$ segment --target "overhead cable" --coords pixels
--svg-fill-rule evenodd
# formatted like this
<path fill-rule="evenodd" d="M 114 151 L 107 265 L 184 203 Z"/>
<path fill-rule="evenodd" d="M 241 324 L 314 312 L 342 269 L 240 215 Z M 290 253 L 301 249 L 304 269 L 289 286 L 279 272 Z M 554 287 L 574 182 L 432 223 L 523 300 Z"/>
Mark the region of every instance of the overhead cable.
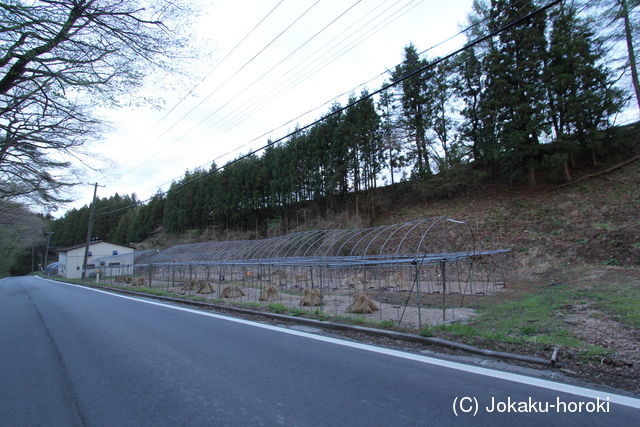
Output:
<path fill-rule="evenodd" d="M 504 31 L 513 27 L 541 13 L 562 2 L 564 0 L 554 0 L 546 5 L 542 6 L 522 17 L 518 18 L 483 36 L 481 36 L 458 49 L 442 57 L 436 59 L 414 71 L 404 75 L 394 82 L 391 82 L 359 99 L 331 112 L 323 117 L 293 131 L 282 137 L 270 142 L 256 150 L 241 156 L 229 162 L 223 167 L 217 167 L 210 171 L 190 180 L 175 186 L 163 193 L 166 194 L 178 190 L 215 173 L 230 165 L 241 161 L 256 153 L 264 150 L 290 138 L 301 132 L 310 128 L 333 116 L 337 115 L 361 102 L 387 90 L 392 87 L 443 62 L 472 47 L 499 34 Z M 122 208 L 99 214 L 105 215 L 121 211 L 138 205 L 144 202 L 139 202 Z"/>

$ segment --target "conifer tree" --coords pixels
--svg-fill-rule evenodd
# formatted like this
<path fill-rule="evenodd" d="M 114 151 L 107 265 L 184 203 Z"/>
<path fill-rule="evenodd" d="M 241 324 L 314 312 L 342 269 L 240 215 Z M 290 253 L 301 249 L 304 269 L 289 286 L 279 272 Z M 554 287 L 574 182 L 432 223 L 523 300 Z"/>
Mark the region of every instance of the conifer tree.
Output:
<path fill-rule="evenodd" d="M 382 91 L 377 106 L 379 112 L 381 123 L 381 158 L 387 162 L 392 188 L 395 183 L 395 176 L 396 172 L 405 165 L 404 157 L 401 140 L 399 119 L 396 107 L 395 91 L 389 89 Z M 384 87 L 389 84 L 385 82 Z"/>
<path fill-rule="evenodd" d="M 513 180 L 526 176 L 529 185 L 536 185 L 535 171 L 539 164 L 541 139 L 546 129 L 547 118 L 545 105 L 546 101 L 542 76 L 546 58 L 545 13 L 540 13 L 500 33 L 499 38 L 485 59 L 488 80 L 484 108 L 495 111 L 503 171 Z M 525 16 L 537 8 L 532 0 L 493 0 L 491 6 L 493 18 L 489 26 L 496 29 Z"/>
<path fill-rule="evenodd" d="M 463 119 L 459 127 L 462 143 L 468 146 L 472 161 L 490 171 L 498 156 L 497 141 L 495 130 L 495 113 L 486 107 L 487 101 L 485 94 L 486 79 L 480 59 L 476 55 L 475 49 L 471 48 L 457 56 L 454 61 L 455 76 L 456 80 L 455 87 L 457 97 L 462 100 L 464 107 L 459 111 Z"/>
<path fill-rule="evenodd" d="M 598 133 L 609 126 L 609 118 L 621 110 L 623 103 L 622 92 L 614 86 L 612 71 L 605 66 L 605 54 L 602 41 L 597 39 L 588 22 L 579 18 L 576 9 L 571 5 L 562 5 L 551 14 L 552 20 L 547 63 L 545 67 L 545 77 L 548 93 L 550 116 L 555 136 L 554 141 L 555 155 L 561 158 L 567 180 L 571 180 L 569 169 L 569 161 L 575 167 L 573 154 L 578 150 L 589 151 L 594 159 L 598 141 Z"/>
<path fill-rule="evenodd" d="M 434 74 L 431 81 L 432 93 L 432 107 L 431 130 L 434 135 L 434 139 L 438 141 L 440 146 L 438 150 L 434 150 L 434 158 L 438 166 L 438 172 L 447 174 L 449 169 L 460 161 L 460 151 L 458 145 L 458 133 L 457 124 L 454 118 L 456 98 L 456 88 L 457 82 L 453 73 L 453 64 L 449 61 L 442 61 L 435 68 Z"/>
<path fill-rule="evenodd" d="M 500 162 L 501 150 L 499 141 L 497 115 L 493 105 L 494 101 L 488 88 L 491 81 L 490 74 L 491 63 L 487 60 L 489 56 L 496 54 L 498 40 L 494 36 L 460 53 L 453 61 L 456 75 L 456 88 L 457 96 L 464 102 L 464 107 L 460 111 L 460 115 L 464 118 L 460 126 L 460 134 L 462 143 L 470 147 L 473 162 L 478 166 L 485 168 L 489 178 L 493 177 L 495 169 Z M 495 28 L 495 19 L 492 19 L 492 8 L 488 0 L 473 0 L 472 10 L 468 16 L 468 25 L 467 38 L 469 43 L 485 36 Z"/>
<path fill-rule="evenodd" d="M 428 82 L 432 75 L 431 71 L 427 70 L 416 72 L 427 65 L 427 61 L 420 58 L 415 46 L 411 43 L 405 47 L 404 59 L 402 64 L 398 65 L 391 74 L 391 81 L 396 82 L 404 79 L 399 87 L 401 104 L 403 113 L 403 126 L 406 132 L 407 139 L 413 142 L 412 154 L 415 159 L 415 174 L 421 178 L 432 176 L 426 136 L 426 130 L 431 126 L 428 121 L 431 116 L 428 88 Z"/>
<path fill-rule="evenodd" d="M 382 149 L 382 143 L 380 129 L 380 118 L 373 100 L 369 95 L 367 88 L 362 90 L 358 105 L 359 150 L 361 169 L 361 173 L 364 189 L 369 189 L 376 188 L 377 179 L 381 171 L 384 158 L 384 152 Z"/>

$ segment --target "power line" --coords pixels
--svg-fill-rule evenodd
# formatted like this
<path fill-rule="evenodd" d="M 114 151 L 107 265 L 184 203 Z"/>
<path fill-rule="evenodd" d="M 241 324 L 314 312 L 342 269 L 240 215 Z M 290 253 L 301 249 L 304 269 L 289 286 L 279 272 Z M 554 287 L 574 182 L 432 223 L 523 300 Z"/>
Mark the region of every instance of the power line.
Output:
<path fill-rule="evenodd" d="M 303 80 L 307 78 L 311 75 L 318 71 L 329 63 L 335 60 L 342 55 L 355 46 L 353 43 L 348 49 L 344 50 L 338 55 L 333 57 L 330 61 L 326 62 L 322 67 L 318 68 L 307 74 L 302 78 L 295 82 L 295 84 L 291 85 L 285 91 L 281 92 L 284 93 L 292 89 L 296 85 L 300 83 Z M 176 140 L 171 143 L 172 146 L 174 144 L 184 137 L 190 132 L 202 124 L 225 106 L 232 101 L 229 101 L 219 108 L 186 133 Z M 288 72 L 282 75 L 278 80 L 280 80 L 289 73 L 306 61 L 333 41 L 346 31 L 349 29 L 347 29 L 326 44 L 321 48 L 317 50 L 313 54 L 309 56 L 304 60 L 299 63 Z M 217 122 L 199 135 L 193 138 L 192 141 L 188 142 L 187 145 L 191 144 L 196 141 L 203 137 L 206 133 L 211 131 L 215 126 L 229 116 L 232 112 Z M 360 1 L 358 1 L 329 24 L 325 26 L 322 30 L 316 33 L 313 37 L 309 39 L 299 47 L 295 50 L 298 50 L 330 25 L 346 13 L 356 5 Z M 401 2 L 403 0 L 398 0 L 396 3 L 381 13 L 347 37 L 345 40 L 352 36 L 356 33 L 361 30 L 383 14 L 389 10 L 395 5 Z M 150 176 L 153 172 L 161 169 L 169 160 L 157 165 L 150 170 L 151 171 L 146 174 Z M 234 151 L 236 151 L 249 144 L 255 141 L 255 139 L 241 146 L 237 147 L 229 153 L 214 159 L 214 161 L 227 155 Z M 236 97 L 247 90 L 250 87 L 267 74 L 266 72 L 265 74 L 251 84 L 238 94 L 234 95 Z M 285 126 L 291 122 L 288 122 L 266 133 L 267 134 L 274 131 L 279 129 Z M 386 1 L 376 7 L 365 15 L 365 17 L 386 2 Z M 313 109 L 304 114 L 309 114 L 315 110 L 321 108 L 322 106 Z M 186 153 L 181 156 L 177 157 L 179 159 L 184 158 L 189 153 Z M 408 5 L 405 5 L 398 11 L 393 12 L 392 16 L 398 12 Z M 175 162 L 176 158 L 174 155 L 170 161 Z M 244 119 L 248 118 L 251 114 L 245 114 Z M 221 133 L 223 133 L 230 128 L 222 129 Z M 147 160 L 139 165 L 140 166 L 151 159 L 147 159 Z M 241 106 L 233 110 L 236 111 L 240 108 L 242 108 L 242 104 Z M 391 17 L 386 17 L 383 22 L 389 19 Z M 282 63 L 286 58 L 281 60 L 278 65 Z M 256 138 L 257 140 L 265 135 L 262 135 Z M 268 90 L 273 84 L 264 89 Z M 284 84 L 286 84 L 286 82 L 277 87 L 280 88 Z M 415 1 L 416 0 L 410 0 L 409 4 Z M 232 125 L 237 127 L 238 122 Z M 294 53 L 287 55 L 287 59 L 289 57 Z M 412 9 L 403 12 L 402 15 L 407 12 Z M 298 117 L 293 120 L 296 120 L 304 115 Z M 383 28 L 378 28 L 376 32 L 380 30 Z M 159 154 L 155 154 L 152 158 L 157 156 Z M 362 18 L 355 23 L 357 24 L 361 20 Z M 184 151 L 184 145 L 181 150 Z M 395 21 L 399 16 L 394 18 Z M 366 35 L 367 39 L 370 35 Z M 271 71 L 276 67 L 272 67 Z M 233 119 L 237 121 L 237 117 Z M 353 24 L 350 28 L 356 25 Z M 381 24 L 378 22 L 377 26 Z M 247 109 L 242 112 L 244 113 Z M 362 41 L 361 39 L 358 43 Z M 252 115 L 255 111 L 251 113 Z M 391 22 L 388 22 L 386 25 Z M 362 39 L 362 35 L 360 38 Z M 422 2 L 423 0 L 419 1 Z"/>
<path fill-rule="evenodd" d="M 411 0 L 411 2 L 392 13 L 392 15 L 384 18 L 384 20 L 366 33 L 328 59 L 302 76 L 290 83 L 294 78 L 302 73 L 316 62 L 322 58 L 341 43 L 347 40 L 397 4 L 401 2 L 399 1 L 372 19 L 352 33 L 331 49 L 285 81 L 281 83 L 260 99 L 243 110 L 243 111 L 231 120 L 234 120 L 219 132 L 222 133 L 231 129 L 250 117 L 266 105 L 266 99 L 271 100 L 276 99 L 288 92 L 307 79 L 330 64 L 362 42 L 409 11 L 423 1 L 423 0 L 390 21 L 389 19 L 416 0 Z M 344 93 L 333 98 L 329 101 L 309 111 L 307 114 L 312 112 L 343 96 Z M 298 64 L 299 65 L 303 63 L 329 44 L 337 38 L 336 37 Z M 238 109 L 236 109 L 218 122 L 220 123 Z M 278 129 L 292 122 L 287 122 L 276 129 Z M 381 23 L 386 23 L 383 27 L 377 28 Z M 262 103 L 259 107 L 253 108 L 255 105 Z M 261 93 L 270 88 L 267 86 Z M 249 113 L 246 112 L 252 108 L 254 109 Z M 261 95 L 257 94 L 253 99 Z M 362 83 L 357 87 L 362 87 Z"/>
<path fill-rule="evenodd" d="M 357 86 L 356 88 L 352 89 L 334 97 L 318 106 L 311 109 L 305 112 L 277 127 L 267 132 L 225 154 L 215 159 L 214 161 L 229 155 L 243 148 L 259 139 L 260 139 L 275 131 L 293 123 L 297 121 L 303 117 L 326 106 L 340 98 L 350 93 L 372 81 L 379 77 L 379 75 L 374 78 Z M 260 102 L 266 97 L 270 97 L 274 93 L 278 93 L 278 96 L 280 96 L 296 87 L 301 81 L 307 78 L 326 66 L 331 62 L 335 60 L 340 56 L 344 54 L 354 47 L 356 45 L 352 45 L 346 50 L 341 51 L 339 55 L 333 57 L 330 61 L 323 63 L 322 67 L 317 68 L 311 72 L 291 84 L 287 85 L 287 88 L 284 92 L 279 90 L 291 80 L 287 80 L 273 90 L 259 101 L 253 104 L 248 108 L 250 108 Z M 246 114 L 238 119 L 229 126 L 221 131 L 221 133 L 234 127 L 241 123 L 253 114 L 266 106 L 264 103 L 258 108 L 253 110 L 250 114 Z M 412 8 L 407 10 L 401 15 L 393 19 L 394 20 L 398 18 L 412 9 Z M 394 21 L 389 21 L 385 26 L 389 24 Z M 379 28 L 376 32 L 385 27 Z M 205 138 L 211 135 L 206 135 Z M 386 21 L 389 18 L 385 18 Z M 201 134 L 200 137 L 204 137 Z M 398 12 L 397 10 L 394 14 Z M 379 14 L 376 18 L 380 16 Z M 332 41 L 336 39 L 334 38 Z M 244 113 L 245 109 L 242 113 Z"/>
<path fill-rule="evenodd" d="M 283 2 L 285 0 L 281 0 L 278 4 L 265 15 L 223 58 L 184 96 L 162 117 L 153 125 L 149 131 L 153 130 L 175 110 L 186 98 L 194 92 L 196 88 L 200 86 L 231 54 L 262 24 Z M 161 134 L 155 138 L 152 142 L 156 141 L 179 123 L 185 117 L 183 117 L 172 125 Z M 127 154 L 126 153 L 118 159 L 118 161 Z M 129 161 L 127 161 L 120 166 L 124 166 Z M 134 158 L 136 156 L 131 156 L 130 159 Z M 187 115 L 191 113 L 192 109 Z"/>
<path fill-rule="evenodd" d="M 286 28 L 266 45 L 239 69 L 231 76 L 210 93 L 199 103 L 188 112 L 171 127 L 172 128 L 184 119 L 230 81 L 234 78 L 247 66 L 252 62 L 287 31 L 320 2 L 320 0 L 317 0 L 313 5 L 306 10 Z M 202 123 L 202 120 L 200 123 L 184 134 L 179 138 L 173 141 L 170 145 L 174 145 L 178 142 L 196 127 Z M 148 158 L 137 166 L 137 168 L 147 163 L 157 156 L 160 153 L 156 153 Z M 167 130 L 155 139 L 154 142 L 169 131 Z"/>
<path fill-rule="evenodd" d="M 333 116 L 340 114 L 349 108 L 357 104 L 389 89 L 390 88 L 399 84 L 413 76 L 421 73 L 441 63 L 474 46 L 499 34 L 504 31 L 513 27 L 541 13 L 562 2 L 564 0 L 554 0 L 547 4 L 537 9 L 522 17 L 515 19 L 499 28 L 466 44 L 460 48 L 440 58 L 434 60 L 422 67 L 401 77 L 397 80 L 386 85 L 364 96 L 357 100 L 335 110 L 319 119 L 312 122 L 274 141 L 270 142 L 256 150 L 252 151 L 229 162 L 223 167 L 218 167 L 200 176 L 178 185 L 163 193 L 166 194 L 180 189 L 221 170 L 225 167 L 243 160 L 256 153 L 264 150 L 290 138 L 300 132 L 310 128 Z M 143 202 L 139 202 L 130 206 L 99 214 L 104 215 L 118 212 L 141 204 Z"/>

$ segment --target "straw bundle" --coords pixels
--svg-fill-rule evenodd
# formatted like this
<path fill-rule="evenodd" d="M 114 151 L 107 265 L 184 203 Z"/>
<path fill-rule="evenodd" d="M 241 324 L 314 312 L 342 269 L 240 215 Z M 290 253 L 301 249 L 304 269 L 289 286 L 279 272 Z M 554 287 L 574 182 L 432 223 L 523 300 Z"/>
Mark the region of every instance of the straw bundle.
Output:
<path fill-rule="evenodd" d="M 131 284 L 131 286 L 146 286 L 146 279 L 143 277 L 139 277 L 135 278 L 132 278 L 130 282 Z"/>
<path fill-rule="evenodd" d="M 269 286 L 264 289 L 260 298 L 260 301 L 277 301 L 278 299 L 278 293 L 277 289 L 273 286 Z"/>
<path fill-rule="evenodd" d="M 378 312 L 379 308 L 371 299 L 366 293 L 359 293 L 354 295 L 354 300 L 353 304 L 349 307 L 348 311 L 352 313 L 359 314 L 369 314 L 376 310 Z"/>
<path fill-rule="evenodd" d="M 198 289 L 199 283 L 198 279 L 192 278 L 191 278 L 182 286 L 181 290 L 188 291 L 194 290 Z"/>
<path fill-rule="evenodd" d="M 320 293 L 318 289 L 305 288 L 303 298 L 301 299 L 300 306 L 322 306 L 322 299 Z"/>
<path fill-rule="evenodd" d="M 211 282 L 204 280 L 200 280 L 199 283 L 199 287 L 197 293 L 200 294 L 204 294 L 213 293 L 214 291 L 213 285 Z"/>
<path fill-rule="evenodd" d="M 354 288 L 360 288 L 364 289 L 366 285 L 367 282 L 364 277 L 364 273 L 358 273 L 358 274 L 348 277 L 343 280 L 343 285 L 347 287 Z"/>
<path fill-rule="evenodd" d="M 243 296 L 245 295 L 238 285 L 234 284 L 226 286 L 219 297 L 224 298 L 234 298 L 238 297 Z"/>

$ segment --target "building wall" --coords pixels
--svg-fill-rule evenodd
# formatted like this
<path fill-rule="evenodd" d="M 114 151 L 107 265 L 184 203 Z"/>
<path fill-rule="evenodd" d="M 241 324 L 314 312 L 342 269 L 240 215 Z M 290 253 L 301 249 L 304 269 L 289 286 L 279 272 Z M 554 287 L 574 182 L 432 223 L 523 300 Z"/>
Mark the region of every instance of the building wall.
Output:
<path fill-rule="evenodd" d="M 58 273 L 60 276 L 67 277 L 66 275 L 67 273 L 66 269 L 67 261 L 67 254 L 66 252 L 63 252 L 59 253 L 59 268 Z"/>
<path fill-rule="evenodd" d="M 96 265 L 95 259 L 113 255 L 115 250 L 119 254 L 129 253 L 133 254 L 133 248 L 113 244 L 106 242 L 91 243 L 89 250 L 91 254 L 88 257 L 87 263 L 88 267 L 87 272 L 87 277 L 93 277 L 104 266 Z M 59 271 L 60 275 L 67 278 L 82 278 L 82 268 L 84 257 L 85 247 L 83 247 L 74 248 L 59 254 L 59 260 L 60 264 Z M 101 272 L 101 274 L 109 272 Z M 131 263 L 134 263 L 132 258 Z"/>

